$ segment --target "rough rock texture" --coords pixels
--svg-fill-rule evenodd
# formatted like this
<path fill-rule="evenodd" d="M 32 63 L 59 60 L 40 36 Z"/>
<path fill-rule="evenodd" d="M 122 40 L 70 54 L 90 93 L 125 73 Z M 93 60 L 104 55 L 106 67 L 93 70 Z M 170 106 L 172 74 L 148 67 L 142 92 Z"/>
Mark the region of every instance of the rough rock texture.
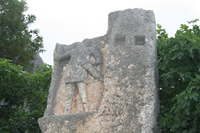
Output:
<path fill-rule="evenodd" d="M 38 53 L 34 55 L 34 60 L 30 61 L 30 63 L 34 65 L 34 69 L 33 67 L 34 70 L 42 66 L 44 63 L 40 55 L 38 54 L 40 53 Z"/>
<path fill-rule="evenodd" d="M 49 91 L 47 107 L 44 116 L 55 115 L 60 115 L 64 114 L 65 110 L 65 106 L 67 91 L 67 86 L 71 83 L 68 83 L 68 81 L 69 77 L 73 77 L 70 75 L 72 71 L 69 71 L 69 68 L 73 68 L 73 67 L 69 65 L 73 65 L 74 64 L 69 62 L 74 60 L 65 60 L 58 61 L 58 58 L 62 55 L 68 52 L 78 48 L 79 51 L 83 50 L 88 48 L 85 47 L 94 48 L 100 50 L 99 53 L 103 47 L 103 41 L 104 37 L 99 37 L 97 38 L 91 39 L 87 39 L 82 42 L 75 43 L 71 45 L 65 45 L 57 44 L 54 53 L 54 64 L 52 77 L 51 86 Z M 86 100 L 87 106 L 87 110 L 89 111 L 93 111 L 97 110 L 100 105 L 102 98 L 103 94 L 103 84 L 100 80 L 95 78 L 88 73 L 84 74 L 80 73 L 82 74 L 77 75 L 77 79 L 71 79 L 75 81 L 71 81 L 73 82 L 77 82 L 75 80 L 79 80 L 83 77 L 85 78 L 83 82 L 86 82 L 86 86 L 85 88 L 87 96 Z M 74 92 L 73 101 L 71 106 L 73 107 L 70 111 L 69 113 L 74 113 L 85 112 L 83 108 L 83 105 L 78 88 L 76 88 Z M 98 66 L 99 71 L 103 71 L 102 70 L 103 65 L 101 62 Z M 83 55 L 78 52 L 77 55 Z M 83 73 L 85 73 L 85 70 L 82 70 Z M 82 62 L 77 60 L 77 62 Z M 77 67 L 77 64 L 74 66 Z"/>
<path fill-rule="evenodd" d="M 82 124 L 85 124 L 86 120 L 90 118 L 89 116 L 95 113 L 96 112 L 88 112 L 84 113 L 80 113 L 73 115 L 75 114 L 61 115 L 53 115 L 48 117 L 44 117 L 43 119 L 44 120 L 40 122 L 40 125 L 41 129 L 47 133 L 71 133 L 75 132 L 80 128 Z M 83 129 L 78 130 L 80 131 Z M 48 122 L 48 126 L 47 124 Z"/>
<path fill-rule="evenodd" d="M 102 125 L 102 132 L 124 132 L 128 133 L 132 132 L 137 133 L 141 132 L 144 133 L 149 133 L 158 131 L 156 119 L 159 108 L 158 107 L 159 103 L 158 102 L 156 70 L 156 28 L 154 15 L 152 11 L 147 11 L 137 9 L 133 10 L 128 10 L 121 12 L 114 12 L 109 15 L 109 20 L 108 41 L 106 45 L 108 52 L 106 58 L 106 71 L 104 77 L 104 85 L 105 89 L 103 101 L 100 109 L 98 115 L 100 117 Z"/>
<path fill-rule="evenodd" d="M 109 25 L 107 34 L 105 36 L 92 39 L 87 39 L 80 43 L 75 43 L 69 46 L 57 44 L 54 55 L 55 61 L 51 85 L 49 92 L 48 104 L 43 118 L 39 119 L 40 126 L 43 132 L 51 133 L 55 132 L 100 133 L 156 133 L 160 132 L 157 126 L 157 116 L 159 109 L 159 102 L 157 86 L 156 49 L 156 26 L 153 12 L 140 9 L 130 9 L 128 10 L 114 12 L 109 14 Z M 76 58 L 80 69 L 79 73 L 82 72 L 78 78 L 74 78 L 73 84 L 76 84 L 76 89 L 72 92 L 69 86 L 70 84 L 66 78 L 69 74 L 71 61 L 73 61 L 74 56 Z M 94 56 L 85 57 L 80 59 L 79 55 L 74 55 L 72 51 L 77 49 L 84 51 L 89 48 L 97 49 L 99 54 L 96 57 Z M 66 105 L 69 93 L 70 93 L 73 92 L 73 97 L 70 103 L 70 107 Z M 80 79 L 86 86 L 81 90 L 78 84 Z M 86 100 L 84 102 L 84 98 L 82 90 L 86 92 L 85 96 Z M 88 74 L 82 78 L 85 72 Z M 70 108 L 70 110 L 66 112 L 66 108 Z M 76 53 L 82 55 L 86 55 L 88 54 Z M 100 62 L 97 64 L 94 62 Z"/>

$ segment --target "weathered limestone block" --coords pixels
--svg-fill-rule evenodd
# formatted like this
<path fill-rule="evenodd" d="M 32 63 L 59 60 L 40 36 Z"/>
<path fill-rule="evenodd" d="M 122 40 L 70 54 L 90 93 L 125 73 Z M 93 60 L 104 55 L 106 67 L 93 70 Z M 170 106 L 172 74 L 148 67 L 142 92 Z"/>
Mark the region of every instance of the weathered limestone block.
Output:
<path fill-rule="evenodd" d="M 140 9 L 130 9 L 128 10 L 114 12 L 109 14 L 109 25 L 107 34 L 105 36 L 92 39 L 87 39 L 80 43 L 75 43 L 71 45 L 61 45 L 57 44 L 54 55 L 55 60 L 51 86 L 49 91 L 48 104 L 43 118 L 38 119 L 42 131 L 46 133 L 56 132 L 89 133 L 158 133 L 160 132 L 157 126 L 157 115 L 159 111 L 159 102 L 157 86 L 156 49 L 156 25 L 153 12 Z M 69 96 L 72 101 L 68 102 L 68 98 Z M 75 69 L 70 70 L 75 67 Z"/>
<path fill-rule="evenodd" d="M 102 132 L 124 132 L 128 133 L 132 132 L 137 133 L 147 133 L 158 132 L 157 124 L 156 119 L 159 108 L 157 89 L 156 57 L 156 27 L 154 15 L 152 11 L 146 11 L 138 9 L 133 10 L 128 10 L 121 12 L 114 12 L 109 15 L 109 21 L 108 40 L 106 46 L 107 50 L 108 50 L 106 58 L 106 71 L 104 77 L 104 84 L 105 90 L 102 104 L 99 110 L 98 115 L 100 117 L 102 125 Z"/>

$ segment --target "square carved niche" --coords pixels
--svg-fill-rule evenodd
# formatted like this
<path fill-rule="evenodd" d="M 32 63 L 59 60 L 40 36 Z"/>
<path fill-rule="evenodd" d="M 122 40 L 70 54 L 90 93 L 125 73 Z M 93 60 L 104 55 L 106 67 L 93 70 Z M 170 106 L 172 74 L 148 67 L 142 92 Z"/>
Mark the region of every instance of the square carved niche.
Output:
<path fill-rule="evenodd" d="M 135 45 L 144 45 L 145 43 L 145 36 L 141 35 L 138 35 L 134 37 L 135 43 Z"/>
<path fill-rule="evenodd" d="M 125 36 L 121 34 L 117 34 L 115 37 L 115 45 L 117 46 L 121 46 L 125 45 L 126 41 L 126 37 Z"/>

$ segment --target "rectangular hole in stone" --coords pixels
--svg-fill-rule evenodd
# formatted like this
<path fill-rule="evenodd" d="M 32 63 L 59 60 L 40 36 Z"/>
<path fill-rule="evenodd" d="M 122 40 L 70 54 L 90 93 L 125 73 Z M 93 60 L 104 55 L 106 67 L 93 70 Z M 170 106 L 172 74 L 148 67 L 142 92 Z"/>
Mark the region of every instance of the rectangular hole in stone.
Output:
<path fill-rule="evenodd" d="M 135 36 L 135 45 L 144 45 L 145 43 L 145 36 L 139 35 L 141 36 Z"/>
<path fill-rule="evenodd" d="M 126 37 L 122 35 L 116 35 L 115 38 L 115 42 L 117 46 L 124 45 L 125 45 Z"/>

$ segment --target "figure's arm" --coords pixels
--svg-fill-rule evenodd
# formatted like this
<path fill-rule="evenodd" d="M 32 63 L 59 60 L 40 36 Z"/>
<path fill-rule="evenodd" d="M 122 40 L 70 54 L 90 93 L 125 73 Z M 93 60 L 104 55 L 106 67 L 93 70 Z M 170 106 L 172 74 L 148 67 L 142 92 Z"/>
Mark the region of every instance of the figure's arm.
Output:
<path fill-rule="evenodd" d="M 68 59 L 66 60 L 70 59 L 71 55 L 71 54 L 70 50 L 69 52 L 67 52 L 61 55 L 57 55 L 55 59 L 56 61 L 60 61 L 64 60 Z"/>
<path fill-rule="evenodd" d="M 67 52 L 63 54 L 58 56 L 57 60 L 60 61 L 64 60 L 65 59 L 69 59 L 71 55 L 71 54 L 70 50 L 69 52 Z"/>
<path fill-rule="evenodd" d="M 84 64 L 84 66 L 83 66 L 88 72 L 88 73 L 94 77 L 102 82 L 103 82 L 103 76 L 101 72 L 94 68 L 94 66 L 92 66 L 92 65 L 88 63 L 89 64 Z"/>
<path fill-rule="evenodd" d="M 103 63 L 103 57 L 101 52 L 96 48 L 92 48 L 94 47 L 90 48 L 90 52 L 94 57 L 95 58 L 95 62 L 91 62 L 92 65 L 98 65 Z"/>

